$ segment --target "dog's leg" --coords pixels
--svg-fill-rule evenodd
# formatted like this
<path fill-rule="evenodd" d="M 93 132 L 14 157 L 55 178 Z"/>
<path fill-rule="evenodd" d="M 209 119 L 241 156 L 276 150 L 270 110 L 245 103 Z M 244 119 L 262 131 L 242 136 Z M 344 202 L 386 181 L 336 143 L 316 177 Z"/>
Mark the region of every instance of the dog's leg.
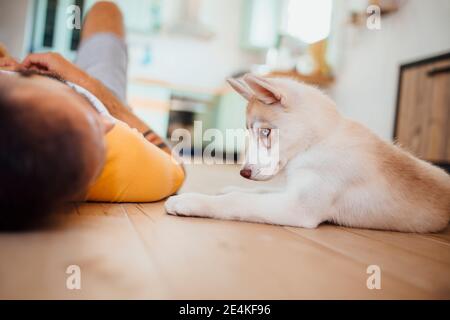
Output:
<path fill-rule="evenodd" d="M 250 193 L 240 193 L 234 192 L 228 194 L 216 196 L 207 195 L 192 193 L 187 193 L 176 196 L 170 197 L 165 204 L 166 209 L 169 214 L 185 216 L 189 216 L 206 217 L 229 220 L 240 220 L 254 222 L 310 228 L 314 228 L 324 221 L 311 206 L 302 206 L 296 197 L 287 193 L 256 194 Z"/>

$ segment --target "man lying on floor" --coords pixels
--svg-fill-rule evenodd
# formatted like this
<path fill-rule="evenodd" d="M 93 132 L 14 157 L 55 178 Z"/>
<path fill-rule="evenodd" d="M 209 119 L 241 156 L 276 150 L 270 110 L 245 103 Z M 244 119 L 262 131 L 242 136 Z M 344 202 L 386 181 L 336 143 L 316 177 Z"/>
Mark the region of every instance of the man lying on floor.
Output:
<path fill-rule="evenodd" d="M 39 224 L 52 212 L 66 202 L 84 200 L 114 202 L 148 202 L 160 200 L 176 192 L 184 180 L 184 170 L 170 155 L 170 150 L 159 137 L 126 106 L 127 54 L 121 13 L 113 3 L 99 2 L 93 6 L 85 20 L 76 66 L 55 53 L 30 54 L 21 64 L 9 56 L 0 57 L 0 229 L 20 229 Z"/>

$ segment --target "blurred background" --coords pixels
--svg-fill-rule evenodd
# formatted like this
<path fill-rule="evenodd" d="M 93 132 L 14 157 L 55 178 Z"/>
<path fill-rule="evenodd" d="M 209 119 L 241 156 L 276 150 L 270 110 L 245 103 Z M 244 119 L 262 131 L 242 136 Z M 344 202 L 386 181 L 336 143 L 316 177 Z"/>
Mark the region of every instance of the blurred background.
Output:
<path fill-rule="evenodd" d="M 450 161 L 450 79 L 449 74 L 450 56 L 450 1 L 444 0 L 250 0 L 116 0 L 125 16 L 130 63 L 128 97 L 130 106 L 162 136 L 169 136 L 174 129 L 181 127 L 193 130 L 194 120 L 202 120 L 203 131 L 209 128 L 217 128 L 225 134 L 226 129 L 243 128 L 245 123 L 245 102 L 226 85 L 225 78 L 236 77 L 247 72 L 292 77 L 320 87 L 334 99 L 343 114 L 363 123 L 384 139 L 391 140 L 396 139 L 423 158 L 445 165 Z M 67 8 L 72 4 L 79 5 L 83 16 L 96 0 L 0 0 L 0 40 L 12 55 L 20 59 L 30 52 L 57 51 L 70 59 L 74 59 L 79 39 L 79 30 L 66 28 Z M 242 146 L 226 140 L 226 144 L 216 146 L 227 154 L 240 154 Z"/>

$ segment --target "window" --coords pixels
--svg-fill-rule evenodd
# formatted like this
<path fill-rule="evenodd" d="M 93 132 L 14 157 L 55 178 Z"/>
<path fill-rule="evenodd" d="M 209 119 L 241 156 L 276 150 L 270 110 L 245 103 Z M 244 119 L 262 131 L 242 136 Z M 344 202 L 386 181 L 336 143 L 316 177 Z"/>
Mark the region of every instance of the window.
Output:
<path fill-rule="evenodd" d="M 45 22 L 43 38 L 42 45 L 45 47 L 52 47 L 53 45 L 54 37 L 54 33 L 56 20 L 56 16 L 58 1 L 56 0 L 48 0 L 46 9 L 45 18 Z"/>
<path fill-rule="evenodd" d="M 261 49 L 267 49 L 276 45 L 280 35 L 288 35 L 309 44 L 319 41 L 328 37 L 330 32 L 332 13 L 332 0 L 244 0 L 245 8 L 243 39 L 243 44 L 245 48 Z"/>
<path fill-rule="evenodd" d="M 274 13 L 276 13 L 276 3 L 272 0 L 258 0 L 253 2 L 252 11 L 250 18 L 250 26 L 249 37 L 248 41 L 255 47 L 269 47 L 273 45 L 278 35 L 278 22 Z"/>
<path fill-rule="evenodd" d="M 81 30 L 79 29 L 74 28 L 72 31 L 72 35 L 71 39 L 70 50 L 77 50 L 81 35 Z M 84 6 L 84 0 L 75 0 L 74 3 L 74 5 L 76 5 L 80 8 L 80 12 L 83 12 Z"/>

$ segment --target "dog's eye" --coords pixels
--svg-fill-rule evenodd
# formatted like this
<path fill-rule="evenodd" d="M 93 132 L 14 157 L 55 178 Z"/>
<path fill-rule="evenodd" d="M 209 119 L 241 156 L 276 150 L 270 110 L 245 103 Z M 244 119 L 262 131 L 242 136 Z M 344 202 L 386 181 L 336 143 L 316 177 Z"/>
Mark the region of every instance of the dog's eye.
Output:
<path fill-rule="evenodd" d="M 271 129 L 265 128 L 264 128 L 260 130 L 261 135 L 263 135 L 265 137 L 269 137 L 270 133 L 271 133 Z"/>

